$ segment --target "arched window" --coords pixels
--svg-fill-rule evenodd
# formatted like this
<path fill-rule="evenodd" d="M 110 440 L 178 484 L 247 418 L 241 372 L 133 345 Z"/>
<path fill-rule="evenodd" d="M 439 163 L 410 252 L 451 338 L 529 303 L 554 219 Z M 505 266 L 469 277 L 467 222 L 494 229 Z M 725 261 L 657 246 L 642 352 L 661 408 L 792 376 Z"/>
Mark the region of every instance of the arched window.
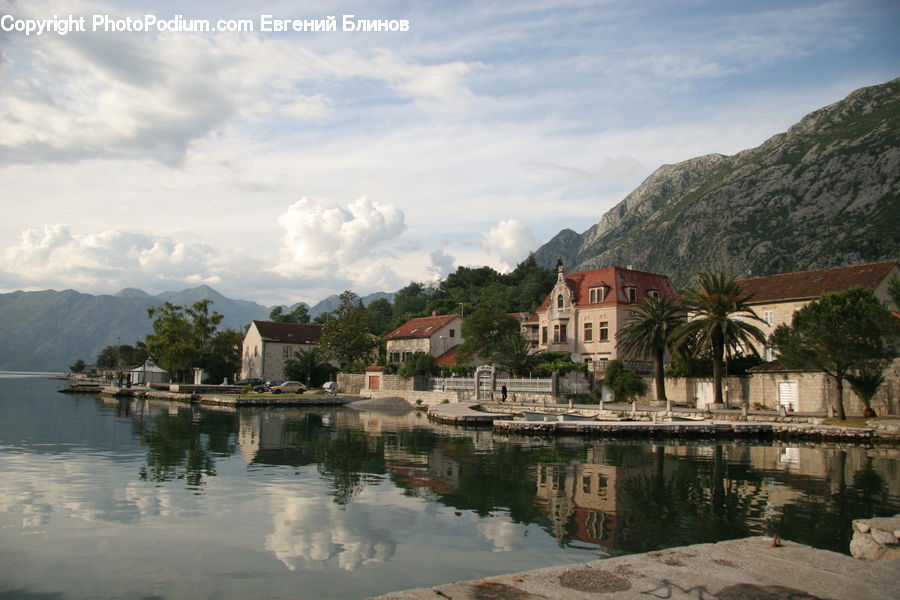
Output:
<path fill-rule="evenodd" d="M 557 308 L 563 308 L 564 304 L 564 298 L 562 294 L 559 294 L 557 300 Z"/>

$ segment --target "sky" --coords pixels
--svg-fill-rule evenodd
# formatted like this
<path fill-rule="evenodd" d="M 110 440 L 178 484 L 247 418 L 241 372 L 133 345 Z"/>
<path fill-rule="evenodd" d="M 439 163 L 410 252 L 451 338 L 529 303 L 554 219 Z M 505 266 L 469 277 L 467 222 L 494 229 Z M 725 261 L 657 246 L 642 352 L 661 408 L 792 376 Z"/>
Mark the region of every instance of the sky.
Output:
<path fill-rule="evenodd" d="M 687 0 L 353 1 L 128 1 L 0 0 L 0 292 L 61 288 L 102 295 L 133 286 L 154 294 L 207 284 L 229 297 L 272 304 L 312 303 L 349 288 L 361 295 L 443 278 L 461 265 L 509 270 L 565 227 L 582 233 L 660 166 L 711 153 L 734 154 L 785 130 L 809 112 L 839 100 L 860 87 L 883 83 L 900 75 L 900 4 L 894 0 L 770 1 Z M 303 22 L 328 24 L 333 16 L 334 31 L 305 31 Z M 280 20 L 299 20 L 300 30 L 275 31 Z M 193 20 L 202 20 L 218 31 L 190 31 Z M 358 31 L 360 21 L 375 23 L 384 30 Z"/>

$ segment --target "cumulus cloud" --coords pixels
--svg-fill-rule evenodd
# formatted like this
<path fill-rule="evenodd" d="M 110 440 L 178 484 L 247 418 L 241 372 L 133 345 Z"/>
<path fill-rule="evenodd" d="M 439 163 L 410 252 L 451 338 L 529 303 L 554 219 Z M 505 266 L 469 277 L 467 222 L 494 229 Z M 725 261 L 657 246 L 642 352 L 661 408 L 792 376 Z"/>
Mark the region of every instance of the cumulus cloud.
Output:
<path fill-rule="evenodd" d="M 143 233 L 118 230 L 109 230 L 93 234 L 74 234 L 66 224 L 55 224 L 22 232 L 19 244 L 5 249 L 3 271 L 17 275 L 20 281 L 29 281 L 39 284 L 45 281 L 56 281 L 72 286 L 94 286 L 123 287 L 139 284 L 147 279 L 194 284 L 215 284 L 222 280 L 214 270 L 220 255 L 212 248 L 199 242 L 177 242 L 165 237 L 156 238 Z"/>
<path fill-rule="evenodd" d="M 403 211 L 392 205 L 374 202 L 366 198 L 361 198 L 349 204 L 346 209 L 331 200 L 304 198 L 290 205 L 278 218 L 278 223 L 284 232 L 283 238 L 285 261 L 275 270 L 284 274 L 318 274 L 360 267 L 352 264 L 364 257 L 372 257 L 380 244 L 396 239 L 405 229 L 405 216 Z M 386 267 L 382 265 L 381 270 L 382 276 Z M 376 276 L 373 271 L 368 277 Z"/>
<path fill-rule="evenodd" d="M 533 231 L 526 224 L 514 219 L 501 221 L 492 229 L 485 234 L 482 239 L 482 245 L 489 253 L 496 256 L 510 269 L 527 257 L 529 252 L 537 248 L 539 243 Z"/>

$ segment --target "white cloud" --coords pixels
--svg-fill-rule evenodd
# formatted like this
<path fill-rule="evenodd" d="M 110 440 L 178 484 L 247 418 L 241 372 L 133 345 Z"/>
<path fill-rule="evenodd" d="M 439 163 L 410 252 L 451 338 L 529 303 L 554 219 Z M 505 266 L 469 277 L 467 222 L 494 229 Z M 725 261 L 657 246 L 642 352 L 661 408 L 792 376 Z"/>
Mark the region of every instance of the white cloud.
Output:
<path fill-rule="evenodd" d="M 351 270 L 361 271 L 358 260 L 377 254 L 378 246 L 397 238 L 405 229 L 405 216 L 403 211 L 392 205 L 374 202 L 366 198 L 361 198 L 353 202 L 345 209 L 333 201 L 305 197 L 290 206 L 278 219 L 279 226 L 284 230 L 283 241 L 286 260 L 274 270 L 286 274 L 321 274 L 334 271 L 343 272 Z"/>
<path fill-rule="evenodd" d="M 167 238 L 155 238 L 143 233 L 118 230 L 109 230 L 94 234 L 73 234 L 67 224 L 46 225 L 42 230 L 32 229 L 22 232 L 19 244 L 5 249 L 3 269 L 18 276 L 20 280 L 33 282 L 58 281 L 68 286 L 117 288 L 140 284 L 148 279 L 182 284 L 217 283 L 222 280 L 214 271 L 219 255 L 212 247 L 196 242 L 177 242 Z"/>
<path fill-rule="evenodd" d="M 483 245 L 488 252 L 496 256 L 510 269 L 527 257 L 529 252 L 537 248 L 539 243 L 533 232 L 528 226 L 517 220 L 511 219 L 502 221 L 483 236 Z"/>

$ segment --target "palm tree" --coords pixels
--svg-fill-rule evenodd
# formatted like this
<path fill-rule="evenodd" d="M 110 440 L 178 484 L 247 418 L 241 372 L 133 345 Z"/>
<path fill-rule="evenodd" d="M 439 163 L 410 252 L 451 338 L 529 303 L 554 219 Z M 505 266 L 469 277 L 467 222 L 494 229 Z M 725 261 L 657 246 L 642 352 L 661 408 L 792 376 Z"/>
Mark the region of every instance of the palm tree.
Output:
<path fill-rule="evenodd" d="M 744 295 L 734 277 L 725 273 L 703 272 L 698 277 L 700 288 L 686 292 L 683 305 L 689 316 L 688 321 L 683 324 L 673 338 L 673 342 L 678 345 L 695 335 L 697 340 L 696 353 L 708 349 L 711 354 L 713 368 L 714 402 L 722 405 L 722 385 L 724 358 L 742 350 L 757 354 L 753 341 L 764 344 L 766 340 L 764 333 L 750 321 L 764 322 L 748 304 L 752 296 Z"/>
<path fill-rule="evenodd" d="M 645 302 L 634 308 L 629 309 L 631 313 L 627 324 L 615 335 L 620 348 L 625 354 L 653 357 L 655 372 L 656 400 L 665 403 L 670 410 L 665 391 L 664 370 L 664 358 L 666 350 L 671 346 L 673 335 L 684 322 L 684 312 L 675 298 L 664 296 L 654 298 L 649 296 Z"/>
<path fill-rule="evenodd" d="M 529 341 L 523 336 L 517 332 L 511 332 L 501 337 L 496 343 L 491 359 L 494 365 L 501 370 L 509 372 L 514 377 L 521 377 L 534 366 L 535 358 Z"/>

